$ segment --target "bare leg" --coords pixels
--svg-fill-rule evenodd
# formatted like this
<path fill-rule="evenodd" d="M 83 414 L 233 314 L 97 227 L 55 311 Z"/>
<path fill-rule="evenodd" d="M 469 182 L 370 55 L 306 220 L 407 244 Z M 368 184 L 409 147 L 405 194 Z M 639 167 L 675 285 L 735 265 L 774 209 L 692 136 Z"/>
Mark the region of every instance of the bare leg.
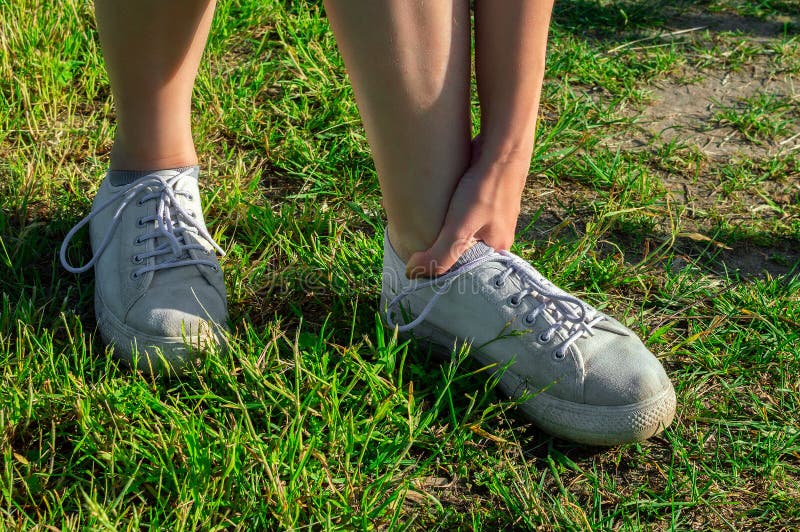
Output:
<path fill-rule="evenodd" d="M 356 1 L 348 0 L 325 0 L 326 10 L 348 69 L 378 172 L 389 222 L 390 239 L 399 255 L 406 261 L 414 251 L 426 249 L 433 243 L 441 228 L 456 184 L 468 167 L 470 154 L 469 80 L 470 74 L 470 20 L 467 0 L 438 0 L 434 2 L 415 0 Z"/>
<path fill-rule="evenodd" d="M 96 0 L 95 7 L 101 42 L 117 111 L 117 133 L 111 156 L 111 168 L 125 170 L 151 170 L 192 165 L 197 162 L 190 126 L 191 100 L 192 89 L 213 16 L 215 0 L 134 0 L 130 1 Z"/>

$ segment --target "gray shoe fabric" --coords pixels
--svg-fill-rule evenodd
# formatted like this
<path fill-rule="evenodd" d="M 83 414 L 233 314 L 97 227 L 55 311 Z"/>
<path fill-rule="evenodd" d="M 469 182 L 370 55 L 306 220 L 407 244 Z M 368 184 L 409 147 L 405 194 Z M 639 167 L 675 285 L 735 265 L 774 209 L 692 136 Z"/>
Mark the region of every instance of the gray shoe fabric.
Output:
<path fill-rule="evenodd" d="M 386 233 L 384 244 L 384 261 L 381 311 L 386 323 L 406 336 L 412 336 L 450 351 L 464 344 L 470 344 L 470 354 L 482 363 L 509 367 L 501 374 L 500 387 L 514 397 L 531 396 L 520 406 L 541 428 L 557 436 L 583 443 L 598 445 L 613 445 L 646 439 L 659 432 L 672 421 L 675 409 L 675 395 L 672 385 L 661 364 L 630 329 L 556 287 L 529 265 L 510 253 L 483 250 L 475 257 L 433 281 L 410 281 L 405 276 L 405 265 L 393 249 Z"/>
<path fill-rule="evenodd" d="M 101 184 L 89 215 L 76 225 L 66 237 L 61 250 L 62 265 L 71 272 L 80 272 L 95 267 L 95 306 L 98 328 L 105 342 L 113 346 L 116 355 L 131 364 L 135 361 L 139 369 L 149 372 L 169 368 L 177 370 L 196 360 L 203 350 L 223 344 L 227 312 L 224 279 L 215 254 L 222 251 L 206 230 L 200 200 L 197 166 L 184 169 L 155 171 L 122 186 L 114 186 L 108 176 Z M 66 250 L 73 235 L 88 222 L 94 255 L 88 263 L 78 267 L 71 266 L 66 259 Z"/>

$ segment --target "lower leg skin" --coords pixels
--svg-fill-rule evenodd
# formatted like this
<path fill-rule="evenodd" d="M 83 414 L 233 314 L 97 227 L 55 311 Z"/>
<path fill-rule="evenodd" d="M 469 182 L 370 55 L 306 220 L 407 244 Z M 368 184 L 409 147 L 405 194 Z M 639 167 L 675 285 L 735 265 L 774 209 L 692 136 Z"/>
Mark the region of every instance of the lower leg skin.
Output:
<path fill-rule="evenodd" d="M 470 151 L 469 79 L 470 75 L 470 22 L 468 0 L 438 0 L 434 2 L 415 0 L 354 1 L 350 0 L 325 0 L 325 7 L 350 76 L 373 155 L 383 193 L 392 245 L 404 261 L 414 252 L 426 249 L 434 242 L 444 221 L 450 200 L 457 183 L 469 165 Z"/>
<path fill-rule="evenodd" d="M 192 89 L 213 16 L 215 0 L 96 0 L 95 9 L 101 43 L 117 112 L 117 133 L 111 156 L 111 168 L 117 170 L 152 170 L 197 164 L 190 123 Z"/>

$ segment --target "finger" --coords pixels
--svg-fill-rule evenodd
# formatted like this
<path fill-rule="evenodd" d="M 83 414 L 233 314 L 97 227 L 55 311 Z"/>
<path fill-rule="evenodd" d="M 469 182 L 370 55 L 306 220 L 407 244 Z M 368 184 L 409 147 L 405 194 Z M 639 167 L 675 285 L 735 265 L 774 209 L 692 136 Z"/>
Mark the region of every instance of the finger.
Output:
<path fill-rule="evenodd" d="M 515 231 L 516 225 L 511 225 L 505 226 L 501 223 L 499 226 L 491 225 L 487 225 L 475 234 L 475 239 L 483 242 L 487 245 L 496 250 L 509 250 L 514 241 Z"/>
<path fill-rule="evenodd" d="M 451 268 L 462 254 L 475 244 L 476 240 L 472 237 L 457 237 L 445 227 L 433 245 L 427 250 L 415 253 L 407 263 L 406 274 L 407 278 L 432 277 L 444 274 Z"/>

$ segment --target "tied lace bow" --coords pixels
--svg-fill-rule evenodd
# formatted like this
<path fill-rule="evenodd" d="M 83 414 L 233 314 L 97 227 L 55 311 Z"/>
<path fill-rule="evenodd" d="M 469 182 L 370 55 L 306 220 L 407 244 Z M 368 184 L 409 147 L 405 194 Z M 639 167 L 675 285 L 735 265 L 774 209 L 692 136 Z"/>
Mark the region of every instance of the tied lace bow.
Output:
<path fill-rule="evenodd" d="M 208 253 L 204 247 L 197 243 L 187 243 L 183 233 L 188 231 L 199 235 L 211 244 L 214 249 L 224 256 L 224 251 L 214 240 L 205 227 L 194 218 L 195 212 L 185 210 L 180 204 L 177 197 L 182 195 L 192 201 L 192 196 L 188 192 L 176 190 L 178 183 L 184 178 L 189 177 L 193 178 L 191 168 L 180 172 L 166 175 L 152 174 L 139 179 L 119 190 L 110 198 L 95 208 L 69 231 L 61 245 L 60 260 L 65 269 L 73 273 L 82 273 L 94 266 L 109 244 L 122 218 L 122 212 L 130 205 L 137 193 L 146 188 L 155 185 L 156 189 L 137 200 L 137 206 L 152 200 L 158 200 L 155 216 L 141 217 L 137 223 L 142 226 L 149 222 L 155 222 L 155 230 L 136 238 L 136 244 L 152 239 L 163 239 L 163 243 L 151 251 L 140 253 L 133 257 L 135 263 L 141 263 L 150 257 L 173 256 L 159 263 L 142 266 L 132 273 L 134 279 L 147 272 L 189 265 L 205 265 L 217 269 L 216 263 L 209 259 L 193 259 L 188 251 L 194 249 Z M 97 250 L 86 264 L 79 266 L 73 266 L 67 261 L 66 252 L 70 242 L 77 232 L 101 212 L 120 200 L 119 205 L 113 215 L 112 220 Z"/>
<path fill-rule="evenodd" d="M 391 329 L 397 327 L 399 332 L 409 331 L 418 325 L 425 319 L 441 296 L 448 291 L 457 278 L 487 262 L 497 262 L 506 266 L 505 270 L 494 279 L 495 287 L 502 288 L 509 276 L 515 273 L 522 282 L 523 287 L 521 291 L 511 296 L 507 302 L 512 306 L 517 307 L 527 295 L 539 303 L 523 320 L 530 326 L 542 312 L 547 312 L 553 318 L 553 323 L 538 336 L 540 343 L 548 343 L 556 331 L 563 328 L 566 332 L 565 339 L 558 347 L 555 354 L 559 358 L 563 358 L 569 346 L 583 336 L 593 334 L 592 327 L 607 318 L 595 309 L 579 299 L 569 295 L 544 277 L 524 260 L 507 251 L 491 251 L 485 255 L 436 278 L 419 281 L 413 281 L 388 303 L 386 314 L 387 323 Z M 391 311 L 412 293 L 429 286 L 434 287 L 434 293 L 417 317 L 408 323 L 400 325 L 394 321 Z"/>

